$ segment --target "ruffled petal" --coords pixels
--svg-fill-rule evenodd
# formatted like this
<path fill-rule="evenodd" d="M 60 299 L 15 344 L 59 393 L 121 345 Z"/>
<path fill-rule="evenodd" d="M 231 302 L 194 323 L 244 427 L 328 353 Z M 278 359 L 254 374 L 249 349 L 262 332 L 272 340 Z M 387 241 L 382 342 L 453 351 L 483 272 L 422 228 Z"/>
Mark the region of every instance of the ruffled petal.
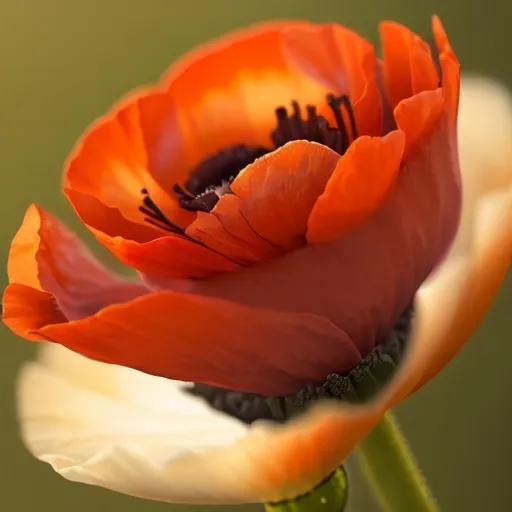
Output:
<path fill-rule="evenodd" d="M 64 181 L 65 187 L 85 195 L 91 196 L 107 207 L 114 210 L 128 222 L 145 225 L 144 216 L 139 209 L 143 202 L 142 189 L 146 190 L 164 213 L 177 224 L 184 226 L 193 219 L 194 215 L 179 208 L 177 201 L 162 185 L 156 178 L 161 176 L 161 166 L 153 173 L 150 166 L 158 163 L 159 151 L 162 141 L 156 139 L 165 137 L 169 148 L 175 148 L 178 144 L 172 140 L 180 135 L 178 131 L 172 129 L 176 111 L 168 95 L 156 91 L 146 90 L 131 95 L 112 108 L 109 113 L 95 122 L 78 143 L 66 166 Z M 167 161 L 167 175 L 173 183 L 181 181 L 183 172 L 174 172 L 174 166 Z M 96 216 L 96 229 L 105 231 L 110 224 L 112 218 Z M 75 204 L 72 196 L 68 196 L 79 215 L 84 215 L 82 203 Z M 156 128 L 162 129 L 159 133 L 155 133 Z"/>
<path fill-rule="evenodd" d="M 115 255 L 123 263 L 153 278 L 183 279 L 209 276 L 221 272 L 235 271 L 239 265 L 213 250 L 180 235 L 170 234 L 163 236 L 159 232 L 156 238 L 148 237 L 144 227 L 133 223 L 129 225 L 119 212 L 115 209 L 107 207 L 94 197 L 85 195 L 73 190 L 67 189 L 66 193 L 80 209 L 81 219 L 101 243 Z M 102 230 L 96 229 L 97 219 L 109 217 L 109 224 Z"/>
<path fill-rule="evenodd" d="M 444 94 L 446 106 L 451 123 L 455 126 L 457 123 L 457 118 L 459 106 L 460 84 L 460 66 L 457 58 L 450 45 L 447 35 L 439 18 L 435 15 L 432 19 L 432 29 L 438 52 L 439 52 L 439 60 L 441 68 L 442 80 L 442 86 Z"/>
<path fill-rule="evenodd" d="M 381 138 L 359 137 L 339 160 L 323 193 L 315 203 L 308 221 L 307 240 L 311 243 L 324 242 L 336 239 L 349 229 L 355 227 L 363 222 L 383 204 L 395 183 L 398 176 L 406 138 L 402 131 L 394 131 Z"/>
<path fill-rule="evenodd" d="M 51 312 L 52 304 L 55 311 L 50 314 L 72 319 L 80 318 L 90 315 L 110 304 L 125 302 L 146 292 L 146 288 L 140 284 L 125 280 L 112 274 L 98 262 L 76 236 L 67 229 L 59 220 L 36 205 L 32 205 L 27 211 L 22 224 L 12 242 L 8 260 L 8 276 L 11 287 L 6 295 L 10 300 L 4 302 L 4 319 L 10 326 L 12 322 L 24 323 L 24 319 L 19 317 L 20 308 L 15 305 L 19 299 L 20 305 L 30 297 L 30 301 L 40 295 L 41 308 L 30 311 L 24 308 L 29 316 L 37 317 L 39 311 L 44 319 Z"/>
<path fill-rule="evenodd" d="M 207 277 L 219 273 L 236 271 L 240 265 L 221 254 L 189 239 L 176 235 L 169 235 L 144 243 L 140 243 L 118 237 L 111 237 L 100 232 L 95 232 L 98 239 L 118 257 L 120 261 L 144 273 L 154 276 L 177 279 L 198 278 Z"/>
<path fill-rule="evenodd" d="M 406 27 L 394 22 L 382 22 L 379 27 L 382 41 L 385 85 L 388 100 L 392 108 L 396 107 L 401 101 L 421 92 L 436 89 L 439 84 L 439 77 L 431 53 L 429 45 Z"/>
<path fill-rule="evenodd" d="M 104 309 L 97 314 L 79 321 L 46 325 L 29 333 L 34 337 L 59 343 L 91 359 L 134 368 L 157 376 L 203 383 L 231 389 L 277 396 L 296 392 L 310 382 L 323 381 L 330 372 L 347 370 L 356 365 L 362 356 L 346 334 L 326 319 L 312 314 L 285 314 L 263 309 L 249 309 L 233 303 L 174 292 L 167 291 L 152 293 L 126 304 Z"/>
<path fill-rule="evenodd" d="M 244 169 L 230 186 L 236 200 L 227 195 L 223 196 L 211 213 L 200 216 L 187 228 L 187 234 L 235 260 L 250 263 L 261 261 L 262 252 L 271 255 L 270 249 L 277 248 L 279 255 L 304 244 L 305 240 L 308 220 L 311 210 L 317 199 L 323 191 L 339 159 L 339 154 L 320 144 L 304 141 L 294 141 L 259 159 Z M 229 225 L 232 231 L 224 229 L 224 222 Z M 221 216 L 216 214 L 219 210 L 225 214 Z"/>

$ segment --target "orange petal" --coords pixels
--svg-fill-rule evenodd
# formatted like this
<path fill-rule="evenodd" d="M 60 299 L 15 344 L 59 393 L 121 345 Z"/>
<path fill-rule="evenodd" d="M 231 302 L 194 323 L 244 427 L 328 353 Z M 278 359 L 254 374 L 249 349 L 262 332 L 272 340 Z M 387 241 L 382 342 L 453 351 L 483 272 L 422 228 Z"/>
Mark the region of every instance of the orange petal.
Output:
<path fill-rule="evenodd" d="M 77 145 L 67 164 L 65 174 L 65 187 L 96 198 L 106 206 L 117 209 L 123 217 L 134 223 L 144 223 L 144 216 L 139 210 L 143 197 L 141 190 L 146 189 L 163 212 L 180 225 L 185 225 L 193 219 L 194 215 L 179 208 L 176 199 L 162 186 L 172 182 L 180 181 L 183 176 L 175 171 L 174 162 L 179 161 L 180 152 L 171 162 L 167 154 L 162 155 L 162 144 L 167 144 L 167 148 L 181 148 L 178 141 L 179 131 L 175 129 L 176 117 L 176 110 L 167 94 L 148 91 L 143 91 L 130 96 L 93 124 Z M 100 223 L 94 227 L 104 231 L 108 220 Z M 166 180 L 162 179 L 164 165 L 166 165 Z M 151 165 L 155 166 L 154 174 L 151 169 Z"/>
<path fill-rule="evenodd" d="M 346 153 L 340 158 L 323 194 L 317 200 L 312 210 L 308 223 L 307 240 L 312 243 L 325 242 L 336 238 L 349 229 L 361 223 L 380 207 L 386 199 L 395 182 L 399 172 L 405 141 L 405 137 L 403 131 L 394 131 L 382 138 L 360 137 L 351 145 Z"/>
<path fill-rule="evenodd" d="M 357 106 L 357 118 L 362 130 L 375 130 L 378 124 L 379 108 L 374 102 L 377 94 L 371 63 L 374 56 L 368 43 L 349 31 L 330 25 L 317 25 L 306 22 L 277 22 L 262 25 L 230 34 L 187 55 L 174 66 L 165 78 L 170 95 L 180 108 L 180 130 L 188 148 L 189 165 L 195 165 L 205 157 L 219 150 L 240 143 L 271 146 L 270 134 L 276 127 L 275 109 L 280 106 L 289 106 L 292 100 L 296 100 L 302 105 L 310 104 L 322 107 L 318 110 L 323 114 L 328 110 L 325 98 L 327 93 L 350 93 Z M 312 53 L 309 43 L 317 49 Z"/>
<path fill-rule="evenodd" d="M 10 284 L 23 285 L 27 290 L 15 288 L 17 297 L 34 296 L 33 290 L 44 292 L 45 296 L 41 313 L 45 317 L 50 313 L 50 296 L 54 298 L 56 315 L 63 315 L 68 318 L 80 318 L 93 313 L 107 305 L 132 299 L 147 291 L 142 285 L 124 280 L 112 274 L 94 258 L 76 236 L 67 229 L 60 221 L 37 206 L 33 204 L 27 211 L 22 225 L 13 240 L 8 259 L 8 276 Z M 13 317 L 17 315 L 8 310 L 9 306 L 4 304 L 4 315 Z"/>
<path fill-rule="evenodd" d="M 17 335 L 31 341 L 42 341 L 45 339 L 37 333 L 37 329 L 52 324 L 67 323 L 67 319 L 60 309 L 53 294 L 48 292 L 17 283 L 11 283 L 5 288 L 2 300 L 2 322 Z"/>
<path fill-rule="evenodd" d="M 460 65 L 450 45 L 447 35 L 441 22 L 437 16 L 432 17 L 432 26 L 435 42 L 440 55 L 440 62 L 442 74 L 442 83 L 446 106 L 449 112 L 449 116 L 451 121 L 454 126 L 456 125 L 458 112 L 460 88 Z"/>
<path fill-rule="evenodd" d="M 431 54 L 429 45 L 406 27 L 394 22 L 384 22 L 379 25 L 383 49 L 384 75 L 386 92 L 390 105 L 394 108 L 403 100 L 423 91 L 438 88 L 439 78 Z"/>
<path fill-rule="evenodd" d="M 75 205 L 81 219 L 96 237 L 98 241 L 111 251 L 120 261 L 142 272 L 155 276 L 178 278 L 205 277 L 216 273 L 237 270 L 237 264 L 198 243 L 193 242 L 178 235 L 170 234 L 164 236 L 149 226 L 145 226 L 132 223 L 123 217 L 117 209 L 107 207 L 94 197 L 85 195 L 73 190 L 66 190 L 66 194 Z M 104 231 L 96 228 L 102 218 L 109 219 Z"/>
<path fill-rule="evenodd" d="M 436 90 L 424 91 L 404 100 L 395 108 L 394 113 L 395 120 L 398 128 L 404 132 L 406 136 L 406 143 L 404 153 L 404 160 L 408 157 L 411 151 L 419 145 L 424 137 L 426 137 L 438 122 L 442 113 L 444 101 L 441 88 Z M 453 129 L 448 131 L 446 135 L 451 137 L 455 142 L 455 126 Z"/>
<path fill-rule="evenodd" d="M 304 141 L 293 141 L 271 153 L 258 159 L 241 172 L 231 185 L 231 190 L 240 200 L 239 211 L 254 232 L 271 244 L 279 247 L 284 252 L 304 244 L 308 219 L 313 205 L 324 189 L 340 157 L 337 153 L 320 144 Z M 224 200 L 222 196 L 219 205 Z"/>
<path fill-rule="evenodd" d="M 362 356 L 345 334 L 324 318 L 309 314 L 283 314 L 263 309 L 251 309 L 224 301 L 166 291 L 153 293 L 137 299 L 124 306 L 116 305 L 86 319 L 44 326 L 31 334 L 63 345 L 87 357 L 101 361 L 134 368 L 150 374 L 186 381 L 200 382 L 227 388 L 277 396 L 295 392 L 309 382 L 323 381 L 327 375 L 338 368 L 346 369 L 356 364 Z"/>
<path fill-rule="evenodd" d="M 200 244 L 180 236 L 171 234 L 145 243 L 140 243 L 118 237 L 111 237 L 101 232 L 93 230 L 97 238 L 124 263 L 144 273 L 156 276 L 181 279 L 206 277 L 224 272 L 231 272 L 239 268 L 239 264 L 216 252 Z"/>
<path fill-rule="evenodd" d="M 73 189 L 65 188 L 64 193 L 69 200 L 77 214 L 84 224 L 94 232 L 92 233 L 102 232 L 110 237 L 119 237 L 143 243 L 162 236 L 162 231 L 154 227 L 148 223 L 144 224 L 131 221 L 122 215 L 119 209 L 114 207 L 110 207 L 101 202 L 98 198 L 88 194 L 83 193 Z"/>
<path fill-rule="evenodd" d="M 313 26 L 308 30 L 304 29 L 290 29 L 285 33 L 284 47 L 290 60 L 303 72 L 316 78 L 334 91 L 343 91 L 348 94 L 352 102 L 358 129 L 359 135 L 380 135 L 382 131 L 382 125 L 379 90 L 377 83 L 375 50 L 372 44 L 355 32 L 340 25 L 332 24 Z"/>
<path fill-rule="evenodd" d="M 225 194 L 210 213 L 198 213 L 197 219 L 188 227 L 186 232 L 189 236 L 221 254 L 227 254 L 233 260 L 242 264 L 253 264 L 282 254 L 283 250 L 260 236 L 250 225 L 242 213 L 243 200 L 232 194 Z"/>

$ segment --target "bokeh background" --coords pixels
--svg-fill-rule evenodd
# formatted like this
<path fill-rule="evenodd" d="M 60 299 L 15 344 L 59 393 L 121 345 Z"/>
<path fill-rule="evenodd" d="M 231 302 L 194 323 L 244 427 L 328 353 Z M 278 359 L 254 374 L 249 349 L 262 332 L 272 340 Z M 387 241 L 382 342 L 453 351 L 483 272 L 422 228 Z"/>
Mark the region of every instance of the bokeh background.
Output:
<path fill-rule="evenodd" d="M 2 269 L 5 265 L 9 243 L 29 202 L 39 202 L 85 235 L 58 189 L 63 161 L 83 129 L 122 95 L 138 85 L 154 81 L 172 61 L 198 43 L 244 25 L 271 18 L 304 18 L 315 21 L 339 21 L 377 42 L 377 24 L 380 19 L 396 19 L 428 37 L 431 13 L 441 15 L 464 69 L 490 74 L 512 85 L 512 69 L 510 61 L 512 5 L 502 0 L 359 0 L 352 2 L 340 0 L 202 0 L 0 0 L 0 194 L 0 247 Z M 498 512 L 512 509 L 512 406 L 511 399 L 512 335 L 512 281 L 509 277 L 491 312 L 459 356 L 438 378 L 398 408 L 398 415 L 444 512 Z M 23 448 L 17 434 L 14 405 L 14 384 L 18 366 L 33 354 L 34 346 L 15 338 L 1 326 L 0 387 L 0 509 L 15 512 L 43 510 L 83 512 L 123 511 L 154 512 L 224 510 L 234 512 L 263 510 L 257 506 L 208 508 L 152 503 L 69 482 L 54 474 L 50 467 L 33 460 Z M 351 512 L 373 512 L 377 510 L 355 468 L 351 465 Z M 481 124 L 492 123 L 492 119 L 482 119 Z M 5 283 L 5 272 L 1 273 L 2 287 Z"/>

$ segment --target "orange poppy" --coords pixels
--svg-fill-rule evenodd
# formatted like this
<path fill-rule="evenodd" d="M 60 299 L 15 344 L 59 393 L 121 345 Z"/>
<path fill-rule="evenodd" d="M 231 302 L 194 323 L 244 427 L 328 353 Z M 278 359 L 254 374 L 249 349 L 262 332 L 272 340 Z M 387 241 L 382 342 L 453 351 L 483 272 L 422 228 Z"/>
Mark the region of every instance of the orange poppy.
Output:
<path fill-rule="evenodd" d="M 8 266 L 9 282 L 3 298 L 3 321 L 17 334 L 32 341 L 52 341 L 98 362 L 111 363 L 165 378 L 196 383 L 195 392 L 208 398 L 210 392 L 239 397 L 233 416 L 240 417 L 240 397 L 285 397 L 324 383 L 330 375 L 341 379 L 371 357 L 410 320 L 410 304 L 419 288 L 448 253 L 460 223 L 461 193 L 456 131 L 459 91 L 459 66 L 438 18 L 432 21 L 440 67 L 433 60 L 429 45 L 402 25 L 382 23 L 383 59 L 378 61 L 371 44 L 345 27 L 296 22 L 266 24 L 228 36 L 189 55 L 170 70 L 157 85 L 135 93 L 94 124 L 81 140 L 65 168 L 64 191 L 78 215 L 95 236 L 124 263 L 138 270 L 139 282 L 126 281 L 108 272 L 58 220 L 35 204 L 30 207 L 11 247 Z M 306 490 L 340 463 L 352 447 L 373 427 L 385 410 L 423 384 L 446 364 L 476 325 L 504 275 L 504 260 L 499 260 L 486 283 L 481 283 L 482 262 L 479 255 L 455 267 L 444 265 L 439 271 L 455 275 L 473 269 L 459 289 L 448 295 L 446 308 L 434 314 L 419 305 L 407 357 L 384 397 L 355 412 L 323 404 L 281 429 L 274 425 L 262 444 L 280 456 L 278 467 L 270 460 L 254 488 L 219 501 L 273 499 Z M 428 318 L 436 339 L 423 339 L 422 319 Z M 460 315 L 460 296 L 464 292 L 471 315 Z M 424 293 L 440 294 L 438 286 L 426 287 Z"/>

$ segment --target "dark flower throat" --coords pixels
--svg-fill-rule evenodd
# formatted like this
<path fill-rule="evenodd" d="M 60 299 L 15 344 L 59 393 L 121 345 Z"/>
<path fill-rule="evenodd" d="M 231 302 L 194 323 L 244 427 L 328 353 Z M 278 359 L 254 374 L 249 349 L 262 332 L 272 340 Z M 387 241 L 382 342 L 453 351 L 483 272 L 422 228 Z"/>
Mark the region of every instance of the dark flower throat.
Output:
<path fill-rule="evenodd" d="M 183 188 L 176 183 L 173 187 L 173 191 L 178 198 L 180 206 L 184 209 L 193 212 L 210 212 L 223 194 L 230 193 L 230 184 L 243 169 L 260 157 L 294 140 L 305 140 L 322 144 L 343 155 L 351 143 L 358 135 L 353 109 L 347 95 L 335 96 L 331 94 L 326 98 L 336 122 L 336 127 L 330 126 L 326 118 L 318 115 L 315 106 L 307 105 L 305 117 L 298 102 L 293 101 L 291 114 L 283 105 L 275 109 L 276 127 L 271 134 L 273 147 L 238 145 L 223 149 L 205 159 L 192 170 Z M 168 219 L 150 197 L 147 189 L 142 189 L 143 201 L 139 209 L 145 216 L 145 221 L 167 231 L 183 234 L 183 229 Z"/>

